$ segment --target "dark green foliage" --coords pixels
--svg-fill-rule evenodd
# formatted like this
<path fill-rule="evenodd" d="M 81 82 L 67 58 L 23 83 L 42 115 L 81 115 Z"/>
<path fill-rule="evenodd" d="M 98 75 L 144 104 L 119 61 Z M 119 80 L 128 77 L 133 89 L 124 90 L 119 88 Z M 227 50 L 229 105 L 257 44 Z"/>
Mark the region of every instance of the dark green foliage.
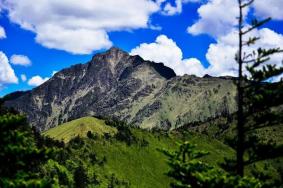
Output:
<path fill-rule="evenodd" d="M 115 137 L 117 140 L 125 142 L 128 145 L 134 144 L 138 142 L 137 138 L 132 133 L 129 127 L 131 126 L 126 123 L 121 121 L 115 120 L 106 119 L 105 122 L 107 125 L 112 126 L 117 128 L 118 132 L 115 136 Z M 146 145 L 145 140 L 143 141 L 145 142 L 141 142 L 142 145 Z"/>
<path fill-rule="evenodd" d="M 130 145 L 138 142 L 137 141 L 137 140 L 135 136 L 134 136 L 129 128 L 125 126 L 119 126 L 118 128 L 117 126 L 118 132 L 115 136 L 116 139 L 120 141 L 126 142 L 128 144 L 126 145 Z"/>
<path fill-rule="evenodd" d="M 52 150 L 44 147 L 40 148 L 37 146 L 32 130 L 28 125 L 25 117 L 21 115 L 10 113 L 9 110 L 4 110 L 3 108 L 2 112 L 6 113 L 0 115 L 0 159 L 1 163 L 0 172 L 0 187 L 24 187 L 35 186 L 33 187 L 47 186 L 48 182 L 39 175 L 38 170 L 40 165 L 50 157 Z"/>
<path fill-rule="evenodd" d="M 161 150 L 169 159 L 168 163 L 171 168 L 167 175 L 175 180 L 171 185 L 171 187 L 176 188 L 186 188 L 190 187 L 195 188 L 248 188 L 257 188 L 261 187 L 261 183 L 254 178 L 246 177 L 235 176 L 228 173 L 218 168 L 201 161 L 202 157 L 209 154 L 207 152 L 201 151 L 196 150 L 194 145 L 190 144 L 189 141 L 179 145 L 179 150 L 172 152 L 165 150 Z"/>
<path fill-rule="evenodd" d="M 93 162 L 91 163 L 96 163 L 98 160 L 97 155 L 94 153 L 90 153 L 89 155 L 89 159 Z"/>
<path fill-rule="evenodd" d="M 108 133 L 104 133 L 104 139 L 109 140 L 111 137 L 112 136 Z"/>
<path fill-rule="evenodd" d="M 40 174 L 41 173 L 45 178 L 49 179 L 49 181 L 55 180 L 54 184 L 58 185 L 71 187 L 73 185 L 73 181 L 71 173 L 67 169 L 66 167 L 51 159 L 47 162 L 47 163 L 42 166 Z"/>
<path fill-rule="evenodd" d="M 83 188 L 87 187 L 88 183 L 89 183 L 89 179 L 86 173 L 86 169 L 81 165 L 80 165 L 75 169 L 74 174 L 74 183 L 75 187 L 79 188 Z"/>
<path fill-rule="evenodd" d="M 130 187 L 128 182 L 123 180 L 119 180 L 115 175 L 116 174 L 111 174 L 110 179 L 109 177 L 109 181 L 108 188 L 123 187 L 128 188 Z"/>
<path fill-rule="evenodd" d="M 93 185 L 99 185 L 100 181 L 99 183 L 98 178 L 96 174 L 94 172 L 92 179 L 92 181 L 90 183 Z"/>
<path fill-rule="evenodd" d="M 49 137 L 42 136 L 38 130 L 37 131 L 35 127 L 33 127 L 31 128 L 37 145 L 39 147 L 44 147 L 53 148 L 51 147 L 63 148 L 65 147 L 65 143 L 63 141 L 55 140 Z"/>
<path fill-rule="evenodd" d="M 143 138 L 140 142 L 141 147 L 145 147 L 149 146 L 149 142 Z"/>
<path fill-rule="evenodd" d="M 90 131 L 87 132 L 87 137 L 90 139 L 97 139 L 97 135 L 94 134 L 96 133 L 93 133 Z"/>
<path fill-rule="evenodd" d="M 116 178 L 114 174 L 112 174 L 110 178 L 110 181 L 108 185 L 108 188 L 114 188 L 117 183 L 118 183 L 118 179 Z"/>
<path fill-rule="evenodd" d="M 84 140 L 78 136 L 74 137 L 73 139 L 71 139 L 69 143 L 70 147 L 75 148 L 73 149 L 78 149 L 82 147 L 84 144 Z"/>

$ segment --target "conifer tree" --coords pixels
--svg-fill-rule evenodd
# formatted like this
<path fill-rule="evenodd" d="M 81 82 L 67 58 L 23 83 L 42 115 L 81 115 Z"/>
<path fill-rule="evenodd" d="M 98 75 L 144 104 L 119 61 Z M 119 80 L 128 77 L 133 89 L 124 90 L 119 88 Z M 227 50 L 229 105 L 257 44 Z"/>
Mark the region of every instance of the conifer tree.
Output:
<path fill-rule="evenodd" d="M 269 83 L 270 79 L 283 73 L 283 67 L 268 63 L 272 55 L 283 52 L 280 48 L 275 48 L 269 49 L 259 48 L 255 51 L 249 52 L 244 50 L 244 47 L 254 45 L 260 38 L 256 36 L 247 37 L 252 31 L 257 29 L 270 20 L 269 18 L 259 21 L 257 19 L 253 19 L 250 26 L 245 25 L 243 13 L 244 9 L 252 5 L 255 0 L 238 0 L 239 10 L 238 34 L 239 38 L 239 50 L 236 56 L 236 60 L 238 63 L 238 84 L 237 82 L 238 100 L 237 127 L 237 148 L 236 171 L 238 175 L 243 176 L 245 166 L 259 161 L 277 157 L 282 155 L 282 146 L 277 146 L 275 142 L 271 140 L 263 140 L 256 134 L 254 134 L 256 130 L 268 126 L 278 125 L 282 124 L 282 111 L 277 107 L 283 103 L 282 80 L 277 83 Z M 247 159 L 244 160 L 244 155 L 247 155 Z"/>

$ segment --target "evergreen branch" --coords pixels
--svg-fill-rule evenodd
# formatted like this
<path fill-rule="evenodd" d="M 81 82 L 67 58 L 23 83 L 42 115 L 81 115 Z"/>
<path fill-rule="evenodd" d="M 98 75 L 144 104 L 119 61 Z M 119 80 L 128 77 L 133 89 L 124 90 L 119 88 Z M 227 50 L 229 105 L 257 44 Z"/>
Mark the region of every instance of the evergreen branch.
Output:
<path fill-rule="evenodd" d="M 245 64 L 247 64 L 251 63 L 256 62 L 256 59 L 253 59 L 249 60 L 243 60 L 244 65 Z"/>
<path fill-rule="evenodd" d="M 254 59 L 255 61 L 255 63 L 250 67 L 253 68 L 254 68 L 265 62 L 269 60 L 271 58 L 268 56 L 273 55 L 278 53 L 282 53 L 283 52 L 280 48 L 276 48 L 266 49 L 258 48 L 256 52 L 254 50 L 253 53 L 249 55 L 251 56 L 254 55 L 254 56 L 256 55 L 258 56 Z"/>
<path fill-rule="evenodd" d="M 241 31 L 240 34 L 244 35 L 257 28 L 263 25 L 272 19 L 270 18 L 266 18 L 268 19 L 265 19 L 259 22 L 257 20 L 253 20 L 252 26 L 245 31 Z"/>
<path fill-rule="evenodd" d="M 250 5 L 254 2 L 254 0 L 250 0 L 250 1 L 241 5 L 240 4 L 240 8 L 242 8 L 246 7 Z"/>
<path fill-rule="evenodd" d="M 260 39 L 260 37 L 250 37 L 248 41 L 243 42 L 243 45 L 245 45 L 249 46 L 253 44 L 255 44 L 256 41 Z"/>
<path fill-rule="evenodd" d="M 264 65 L 262 69 L 263 70 L 255 70 L 254 68 L 248 67 L 247 66 L 247 70 L 249 70 L 252 76 L 254 81 L 259 82 L 265 81 L 270 78 L 276 76 L 277 76 L 283 73 L 283 67 L 277 68 L 277 66 L 275 65 Z"/>

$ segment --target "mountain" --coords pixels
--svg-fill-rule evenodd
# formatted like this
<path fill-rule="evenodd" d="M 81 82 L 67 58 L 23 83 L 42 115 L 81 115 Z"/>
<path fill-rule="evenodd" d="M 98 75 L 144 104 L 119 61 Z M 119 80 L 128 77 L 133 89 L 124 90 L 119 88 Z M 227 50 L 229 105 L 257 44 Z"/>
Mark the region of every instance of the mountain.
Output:
<path fill-rule="evenodd" d="M 78 64 L 57 73 L 45 83 L 34 89 L 19 96 L 10 98 L 5 103 L 6 106 L 15 108 L 21 112 L 26 113 L 30 123 L 40 131 L 45 131 L 62 123 L 85 116 L 97 116 L 113 118 L 130 123 L 134 126 L 145 128 L 158 128 L 166 130 L 173 129 L 189 123 L 200 122 L 223 115 L 235 112 L 236 108 L 236 86 L 233 79 L 228 77 L 217 78 L 208 76 L 202 78 L 186 75 L 177 77 L 173 70 L 161 64 L 143 60 L 140 56 L 130 56 L 128 53 L 114 47 L 105 52 L 97 54 L 93 57 L 91 61 L 85 64 Z"/>

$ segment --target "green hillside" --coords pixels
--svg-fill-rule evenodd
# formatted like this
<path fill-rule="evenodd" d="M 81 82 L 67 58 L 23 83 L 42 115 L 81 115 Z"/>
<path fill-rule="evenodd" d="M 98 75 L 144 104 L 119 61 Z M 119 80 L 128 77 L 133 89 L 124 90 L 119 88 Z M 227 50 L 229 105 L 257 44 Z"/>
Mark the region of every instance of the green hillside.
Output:
<path fill-rule="evenodd" d="M 88 131 L 91 131 L 95 133 L 100 136 L 102 136 L 106 133 L 108 133 L 113 136 L 117 131 L 117 129 L 106 125 L 104 120 L 101 120 L 94 117 L 83 117 L 63 124 L 59 126 L 53 128 L 43 133 L 44 136 L 48 136 L 49 137 L 54 138 L 57 140 L 61 140 L 65 142 L 67 142 L 71 139 L 77 136 L 83 137 L 86 136 Z"/>
<path fill-rule="evenodd" d="M 163 187 L 169 187 L 170 180 L 165 174 L 169 168 L 166 162 L 165 156 L 156 149 L 165 148 L 171 150 L 176 150 L 176 142 L 180 142 L 183 140 L 189 140 L 193 143 L 197 144 L 199 148 L 210 152 L 210 155 L 202 160 L 213 164 L 217 164 L 223 161 L 224 156 L 229 156 L 233 155 L 234 151 L 220 142 L 203 135 L 186 133 L 188 134 L 152 132 L 134 128 L 126 128 L 121 129 L 114 127 L 105 124 L 105 121 L 90 117 L 84 117 L 70 122 L 49 130 L 43 134 L 58 140 L 68 141 L 78 135 L 85 138 L 80 139 L 76 138 L 67 143 L 65 152 L 68 152 L 68 159 L 60 162 L 60 165 L 67 167 L 69 176 L 71 177 L 75 168 L 81 163 L 87 170 L 88 176 L 94 183 L 93 176 L 99 181 L 99 187 L 108 187 L 115 179 L 115 185 L 119 187 Z M 88 138 L 86 135 L 89 130 L 95 135 L 101 135 L 94 138 Z M 100 136 L 108 132 L 107 136 Z M 128 143 L 128 138 L 132 139 Z"/>

